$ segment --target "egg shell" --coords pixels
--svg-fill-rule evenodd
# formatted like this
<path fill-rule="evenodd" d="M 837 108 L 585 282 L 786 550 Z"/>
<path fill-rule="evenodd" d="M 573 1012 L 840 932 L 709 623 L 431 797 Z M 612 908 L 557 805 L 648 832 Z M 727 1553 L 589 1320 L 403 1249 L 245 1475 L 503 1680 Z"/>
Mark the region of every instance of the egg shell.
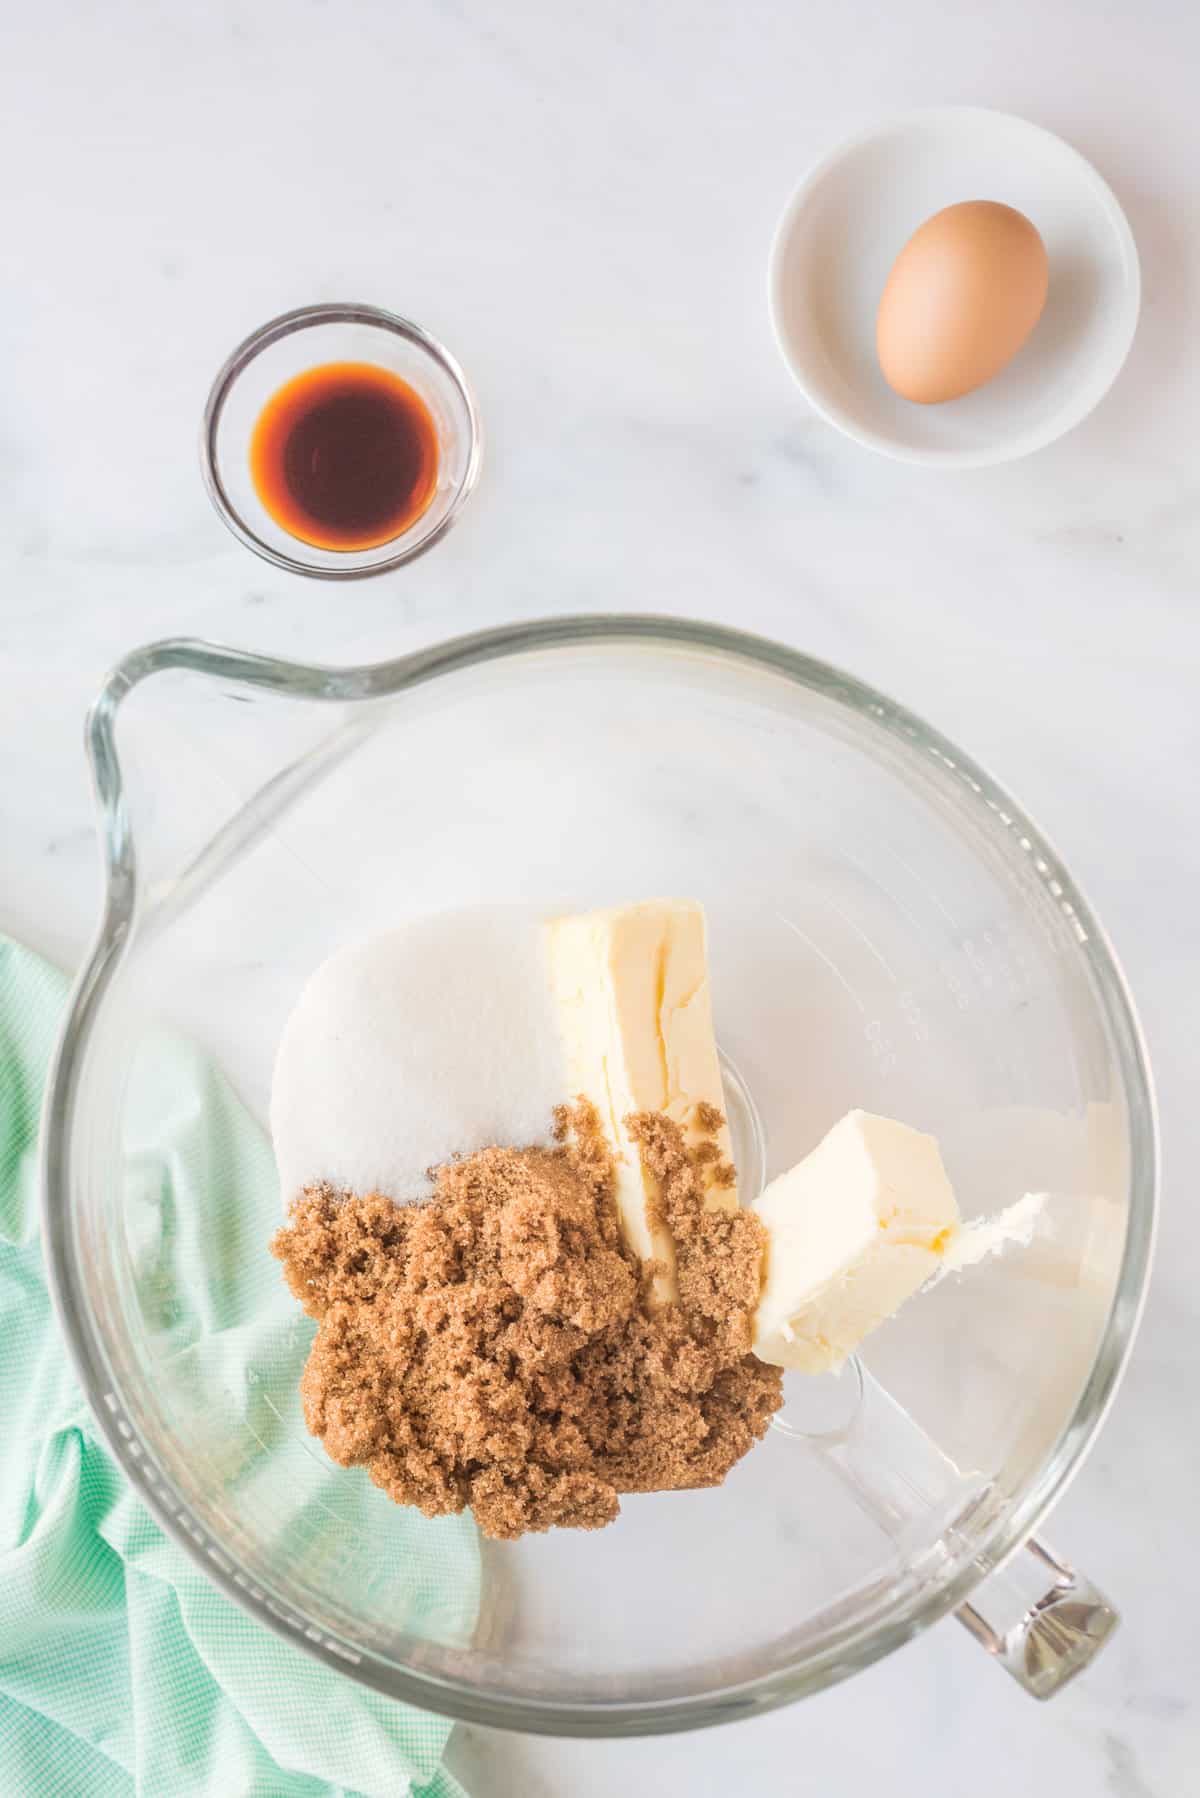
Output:
<path fill-rule="evenodd" d="M 880 300 L 875 343 L 880 367 L 890 386 L 902 397 L 921 404 L 942 403 L 971 392 L 996 376 L 1027 340 L 1043 310 L 1048 286 L 1048 257 L 1042 238 L 1032 223 L 1016 209 L 993 201 L 970 201 L 949 206 L 928 219 L 909 240 L 895 261 Z"/>

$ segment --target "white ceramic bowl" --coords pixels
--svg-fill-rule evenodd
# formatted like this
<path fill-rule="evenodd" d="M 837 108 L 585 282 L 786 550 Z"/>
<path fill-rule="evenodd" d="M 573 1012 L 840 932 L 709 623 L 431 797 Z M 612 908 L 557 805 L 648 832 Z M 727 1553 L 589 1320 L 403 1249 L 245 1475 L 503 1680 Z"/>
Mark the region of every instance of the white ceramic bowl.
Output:
<path fill-rule="evenodd" d="M 1085 159 L 1055 135 L 1020 118 L 987 109 L 952 107 L 908 113 L 877 125 L 837 147 L 807 173 L 784 212 L 770 257 L 769 296 L 774 330 L 785 360 L 810 402 L 828 421 L 863 445 L 905 461 L 953 466 L 985 465 L 1019 457 L 1050 443 L 1083 419 L 1109 389 L 1129 351 L 1141 302 L 1138 255 L 1128 223 L 1112 191 Z M 949 204 L 974 198 L 1005 202 L 1031 217 L 1047 245 L 1051 281 L 1045 311 L 1027 345 L 990 383 L 960 399 L 928 407 L 903 400 L 888 387 L 875 359 L 875 320 L 880 296 L 897 253 L 923 221 Z"/>

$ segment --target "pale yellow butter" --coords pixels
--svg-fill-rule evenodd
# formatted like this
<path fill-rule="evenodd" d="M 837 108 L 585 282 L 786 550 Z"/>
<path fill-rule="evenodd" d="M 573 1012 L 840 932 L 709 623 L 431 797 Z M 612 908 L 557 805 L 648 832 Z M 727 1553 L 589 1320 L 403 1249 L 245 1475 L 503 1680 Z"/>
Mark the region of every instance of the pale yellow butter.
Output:
<path fill-rule="evenodd" d="M 692 900 L 661 899 L 555 919 L 545 927 L 551 984 L 565 1047 L 571 1096 L 587 1098 L 598 1112 L 616 1162 L 618 1208 L 626 1240 L 639 1256 L 662 1263 L 654 1294 L 662 1302 L 676 1297 L 674 1248 L 668 1231 L 655 1222 L 656 1181 L 645 1168 L 625 1121 L 631 1113 L 661 1111 L 676 1122 L 692 1146 L 706 1139 L 696 1117 L 702 1103 L 725 1110 L 711 1010 L 703 908 Z M 711 1186 L 706 1197 L 710 1208 L 737 1208 L 736 1185 Z M 727 1124 L 712 1138 L 722 1162 L 733 1162 Z"/>
<path fill-rule="evenodd" d="M 959 1209 L 935 1140 L 894 1120 L 855 1110 L 838 1122 L 809 1156 L 765 1188 L 751 1207 L 768 1230 L 764 1284 L 754 1323 L 754 1352 L 762 1360 L 813 1374 L 838 1367 L 855 1348 L 936 1273 L 959 1234 Z"/>

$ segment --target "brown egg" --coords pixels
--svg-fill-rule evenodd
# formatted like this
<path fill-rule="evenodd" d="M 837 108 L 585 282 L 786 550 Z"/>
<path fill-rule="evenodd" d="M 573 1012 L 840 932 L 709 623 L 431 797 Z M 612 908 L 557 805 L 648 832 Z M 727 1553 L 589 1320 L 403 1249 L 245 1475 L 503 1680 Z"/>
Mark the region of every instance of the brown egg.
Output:
<path fill-rule="evenodd" d="M 876 337 L 878 360 L 886 381 L 901 397 L 923 404 L 939 403 L 967 394 L 993 378 L 1026 342 L 1044 307 L 1048 282 L 1047 252 L 1039 232 L 1024 215 L 1009 206 L 987 200 L 955 204 L 930 217 L 911 237 L 894 263 L 879 303 Z"/>

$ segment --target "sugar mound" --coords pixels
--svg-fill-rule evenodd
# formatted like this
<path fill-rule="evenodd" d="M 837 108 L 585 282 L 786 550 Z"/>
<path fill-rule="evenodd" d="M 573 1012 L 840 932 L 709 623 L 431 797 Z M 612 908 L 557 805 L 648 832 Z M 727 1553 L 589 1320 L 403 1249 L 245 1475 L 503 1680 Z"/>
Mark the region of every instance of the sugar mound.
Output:
<path fill-rule="evenodd" d="M 310 978 L 284 1029 L 274 1067 L 270 1120 L 285 1209 L 304 1187 L 323 1182 L 363 1194 L 375 1191 L 402 1202 L 430 1196 L 428 1170 L 453 1156 L 489 1147 L 550 1143 L 554 1108 L 567 1098 L 564 1052 L 551 998 L 539 915 L 521 907 L 480 907 L 423 917 L 335 952 Z"/>

